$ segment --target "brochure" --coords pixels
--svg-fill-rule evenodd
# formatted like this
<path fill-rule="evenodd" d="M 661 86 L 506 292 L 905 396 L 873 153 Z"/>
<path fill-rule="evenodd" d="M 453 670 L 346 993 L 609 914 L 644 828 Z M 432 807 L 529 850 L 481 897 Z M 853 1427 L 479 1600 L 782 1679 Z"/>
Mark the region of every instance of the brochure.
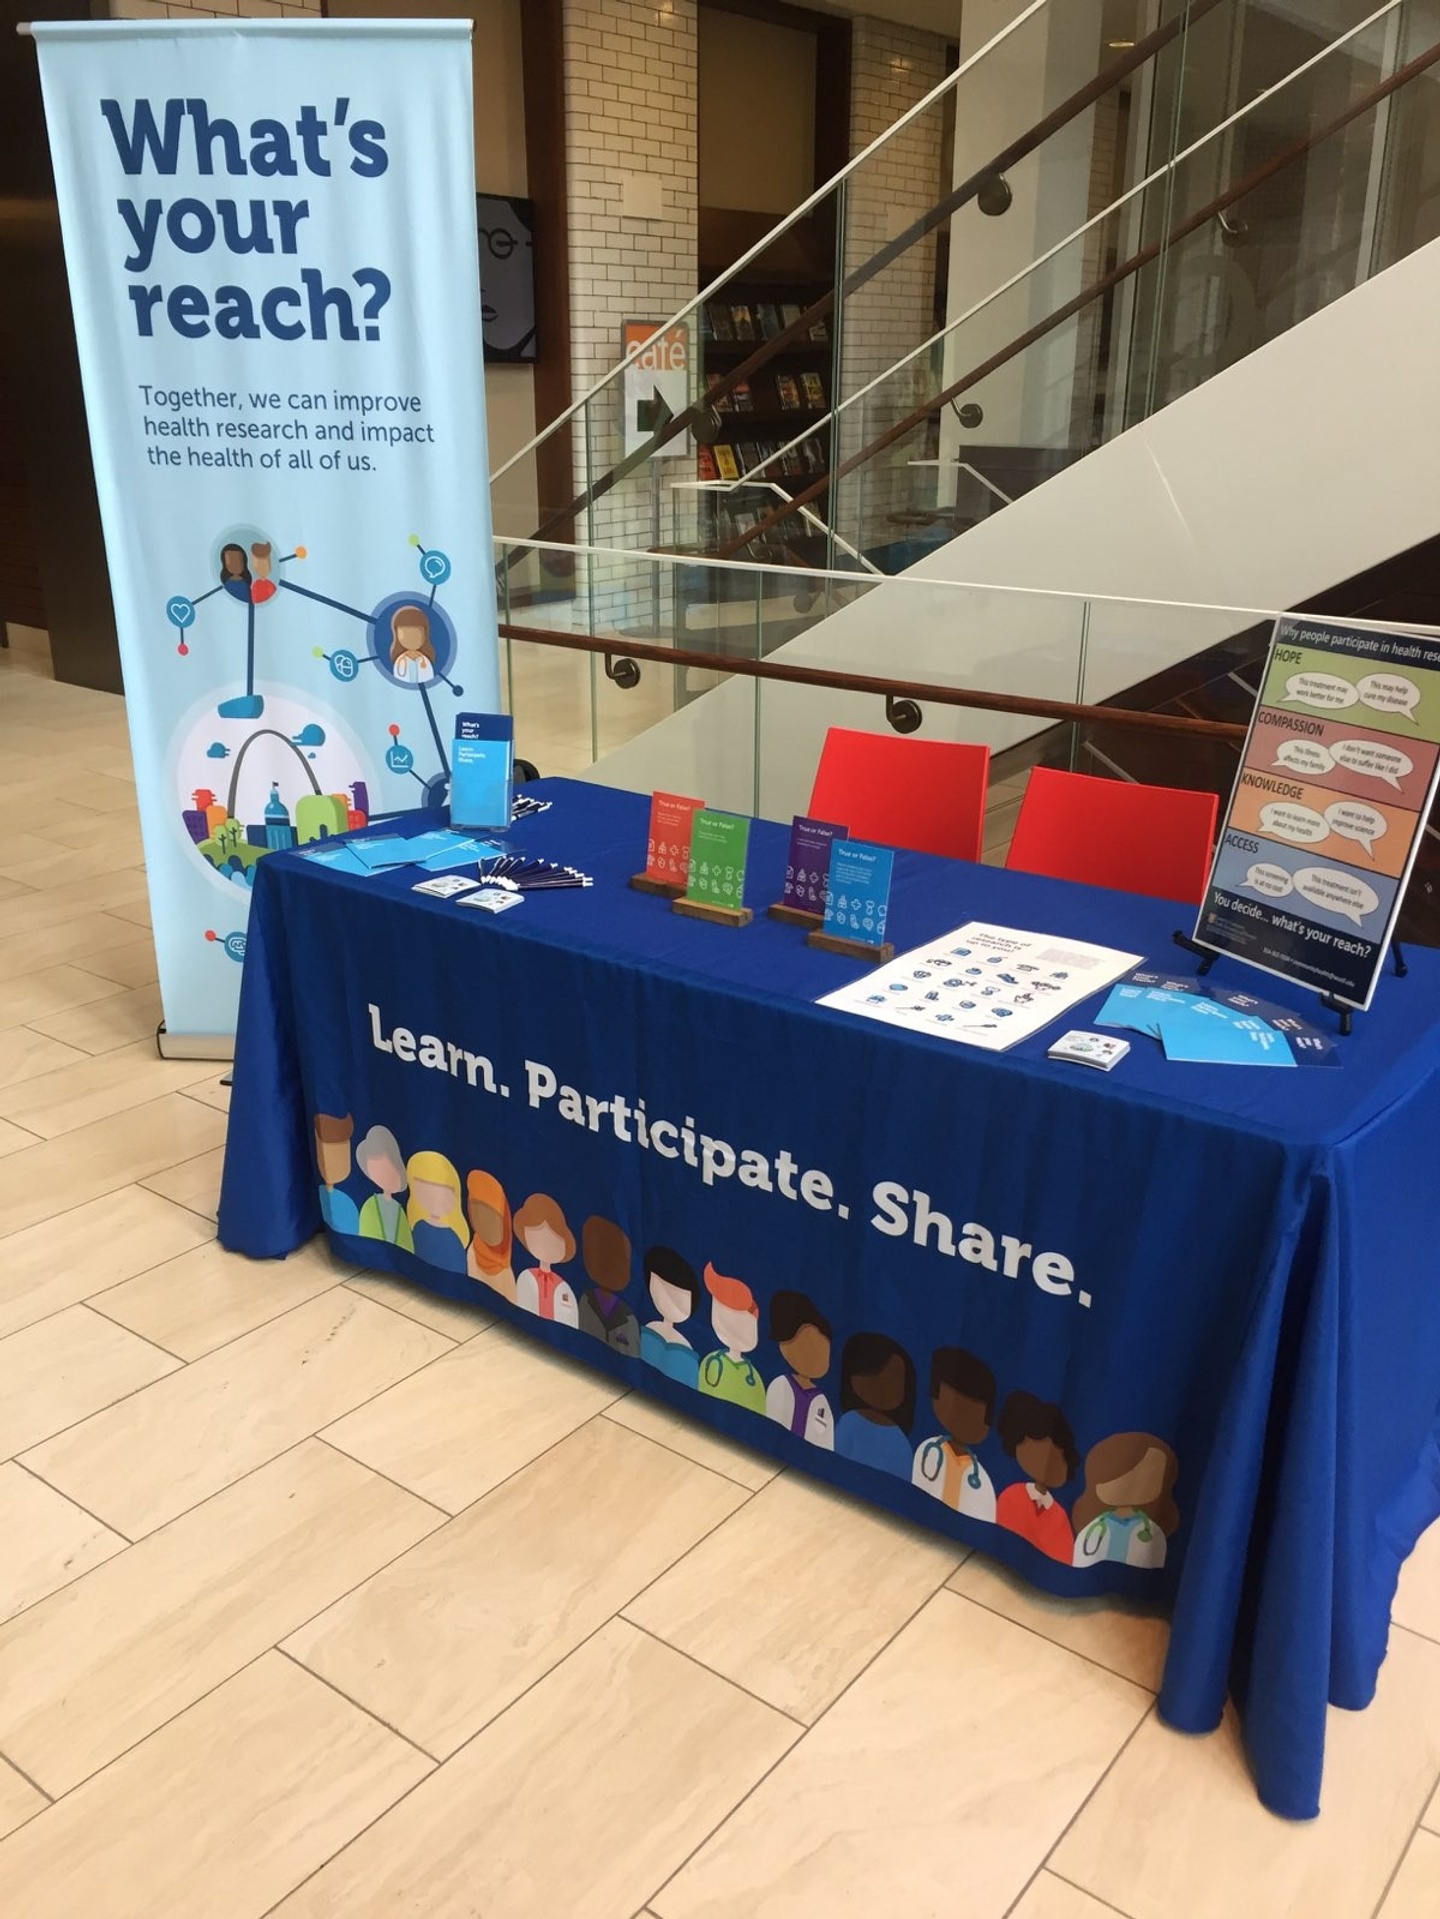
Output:
<path fill-rule="evenodd" d="M 971 922 L 916 948 L 819 1000 L 819 1004 L 988 1050 L 1002 1051 L 1033 1035 L 1137 965 L 1143 957 L 1063 937 Z"/>
<path fill-rule="evenodd" d="M 1047 1049 L 1047 1057 L 1059 1061 L 1085 1065 L 1108 1072 L 1130 1051 L 1129 1042 L 1112 1036 L 1096 1034 L 1080 1030 L 1072 1030 L 1063 1035 Z"/>
<path fill-rule="evenodd" d="M 793 819 L 781 904 L 793 909 L 823 916 L 831 852 L 834 843 L 847 837 L 847 827 L 797 814 Z"/>
<path fill-rule="evenodd" d="M 510 825 L 513 776 L 513 718 L 506 714 L 461 713 L 457 715 L 454 739 L 450 817 L 456 827 L 498 829 Z"/>
<path fill-rule="evenodd" d="M 894 862 L 894 850 L 840 837 L 831 843 L 824 901 L 822 932 L 832 937 L 860 942 L 878 948 L 884 945 Z"/>
<path fill-rule="evenodd" d="M 1114 989 L 1096 1018 L 1096 1024 L 1136 1031 L 1163 1042 L 1167 1057 L 1195 1062 L 1281 1064 L 1338 1066 L 1342 1059 L 1334 1037 L 1289 1008 L 1193 976 L 1173 975 L 1142 969 Z M 1241 1042 L 1220 1038 L 1213 1014 L 1223 1015 L 1241 1034 L 1263 1029 L 1280 1037 L 1281 1047 L 1248 1038 Z M 1199 1026 L 1185 1018 L 1186 1011 L 1202 1004 L 1210 1009 Z"/>

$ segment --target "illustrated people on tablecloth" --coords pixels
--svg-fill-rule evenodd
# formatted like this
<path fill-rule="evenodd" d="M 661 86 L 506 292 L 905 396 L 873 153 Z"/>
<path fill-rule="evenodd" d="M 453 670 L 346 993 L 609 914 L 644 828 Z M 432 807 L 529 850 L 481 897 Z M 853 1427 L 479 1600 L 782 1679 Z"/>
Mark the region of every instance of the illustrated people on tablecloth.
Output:
<path fill-rule="evenodd" d="M 390 651 L 390 664 L 393 677 L 401 683 L 419 685 L 432 681 L 435 673 L 436 654 L 430 631 L 430 619 L 419 605 L 403 605 L 395 610 L 391 619 L 392 641 Z"/>
<path fill-rule="evenodd" d="M 466 1261 L 466 1270 L 472 1278 L 494 1290 L 512 1304 L 516 1299 L 516 1281 L 512 1266 L 512 1222 L 508 1201 L 498 1179 L 479 1169 L 468 1172 L 466 1180 L 466 1209 L 471 1235 Z"/>
<path fill-rule="evenodd" d="M 1070 1566 L 1075 1542 L 1069 1517 L 1054 1495 L 1078 1470 L 1080 1459 L 1073 1432 L 1061 1409 L 1025 1391 L 1011 1392 L 1001 1410 L 996 1430 L 1002 1447 L 1026 1476 L 1025 1481 L 1006 1487 L 996 1500 L 997 1524 L 1025 1538 L 1047 1556 Z"/>
<path fill-rule="evenodd" d="M 547 1194 L 537 1193 L 529 1196 L 513 1219 L 513 1232 L 535 1263 L 516 1276 L 516 1305 L 540 1318 L 573 1328 L 578 1327 L 578 1305 L 573 1288 L 555 1268 L 573 1259 L 577 1248 L 560 1204 Z"/>
<path fill-rule="evenodd" d="M 1144 1432 L 1128 1432 L 1108 1437 L 1089 1449 L 1084 1464 L 1085 1486 L 1072 1511 L 1075 1536 L 1072 1562 L 1077 1568 L 1107 1561 L 1154 1569 L 1165 1564 L 1168 1537 L 1178 1528 L 1180 1514 L 1172 1493 L 1180 1470 L 1175 1453 L 1161 1439 Z"/>
<path fill-rule="evenodd" d="M 659 1244 L 646 1250 L 643 1263 L 649 1294 L 658 1318 L 641 1327 L 640 1358 L 666 1376 L 695 1389 L 698 1382 L 699 1357 L 679 1327 L 694 1314 L 699 1305 L 700 1283 L 692 1267 L 676 1250 Z"/>
<path fill-rule="evenodd" d="M 841 1456 L 905 1478 L 910 1477 L 912 1461 L 910 1435 L 915 1417 L 916 1377 L 913 1363 L 903 1347 L 883 1333 L 863 1331 L 849 1336 L 842 1350 L 840 1373 L 840 1416 L 836 1425 L 834 1451 Z"/>
<path fill-rule="evenodd" d="M 711 1322 L 720 1348 L 706 1355 L 699 1366 L 698 1389 L 701 1394 L 721 1399 L 763 1415 L 765 1411 L 765 1387 L 763 1379 L 748 1357 L 759 1343 L 759 1306 L 749 1286 L 743 1280 L 722 1274 L 708 1261 L 704 1269 L 704 1284 L 711 1297 Z"/>
<path fill-rule="evenodd" d="M 407 1190 L 405 1160 L 394 1134 L 386 1126 L 371 1127 L 356 1149 L 355 1155 L 360 1171 L 378 1189 L 360 1208 L 358 1229 L 360 1236 L 378 1240 L 414 1253 L 413 1238 L 405 1207 L 399 1196 Z"/>
<path fill-rule="evenodd" d="M 604 1341 L 611 1349 L 631 1358 L 640 1356 L 640 1326 L 637 1316 L 621 1295 L 630 1278 L 632 1251 L 630 1240 L 618 1224 L 602 1216 L 591 1215 L 583 1225 L 581 1243 L 583 1264 L 593 1287 L 579 1301 L 578 1328 Z"/>
<path fill-rule="evenodd" d="M 789 1370 L 771 1381 L 765 1396 L 767 1415 L 796 1436 L 827 1450 L 834 1449 L 835 1425 L 832 1408 L 817 1382 L 829 1372 L 832 1359 L 832 1333 L 829 1321 L 803 1293 L 782 1289 L 771 1298 L 770 1331 Z"/>
<path fill-rule="evenodd" d="M 436 1151 L 423 1151 L 412 1155 L 406 1166 L 410 1192 L 407 1210 L 416 1255 L 428 1264 L 445 1271 L 464 1274 L 470 1232 L 462 1211 L 462 1190 L 459 1175 L 449 1159 Z"/>
<path fill-rule="evenodd" d="M 354 1235 L 359 1233 L 359 1214 L 355 1202 L 341 1187 L 352 1171 L 351 1142 L 353 1134 L 353 1118 L 348 1114 L 341 1116 L 317 1113 L 314 1118 L 314 1141 L 319 1180 L 319 1200 L 323 1219 L 327 1227 L 336 1232 Z"/>
<path fill-rule="evenodd" d="M 992 1372 L 984 1362 L 958 1346 L 936 1349 L 931 1362 L 930 1391 L 933 1414 L 943 1432 L 921 1442 L 914 1455 L 912 1483 L 938 1499 L 953 1511 L 992 1523 L 996 1516 L 996 1500 L 992 1480 L 974 1452 L 988 1435 L 994 1414 L 996 1383 Z"/>

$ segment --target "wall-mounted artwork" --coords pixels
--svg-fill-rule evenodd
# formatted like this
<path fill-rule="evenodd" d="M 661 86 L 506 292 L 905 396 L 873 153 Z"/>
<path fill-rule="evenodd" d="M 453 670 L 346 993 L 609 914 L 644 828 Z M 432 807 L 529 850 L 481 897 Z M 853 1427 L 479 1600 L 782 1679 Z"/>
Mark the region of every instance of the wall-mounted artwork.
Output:
<path fill-rule="evenodd" d="M 536 357 L 536 333 L 533 254 L 534 203 L 528 199 L 501 195 L 477 194 L 484 356 L 486 363 L 533 363 Z"/>

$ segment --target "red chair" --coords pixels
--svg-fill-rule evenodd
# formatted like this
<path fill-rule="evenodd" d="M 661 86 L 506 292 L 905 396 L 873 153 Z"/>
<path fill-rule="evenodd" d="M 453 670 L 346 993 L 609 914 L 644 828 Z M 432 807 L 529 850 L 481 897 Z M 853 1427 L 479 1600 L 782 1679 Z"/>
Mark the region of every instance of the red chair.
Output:
<path fill-rule="evenodd" d="M 1206 887 L 1219 805 L 1215 794 L 1133 783 L 1037 767 L 1031 772 L 1006 862 L 1008 868 L 1187 903 L 1199 903 Z"/>
<path fill-rule="evenodd" d="M 910 739 L 832 727 L 827 733 L 810 799 L 809 816 L 846 826 L 851 838 L 977 862 L 982 851 L 990 750 L 984 745 Z"/>

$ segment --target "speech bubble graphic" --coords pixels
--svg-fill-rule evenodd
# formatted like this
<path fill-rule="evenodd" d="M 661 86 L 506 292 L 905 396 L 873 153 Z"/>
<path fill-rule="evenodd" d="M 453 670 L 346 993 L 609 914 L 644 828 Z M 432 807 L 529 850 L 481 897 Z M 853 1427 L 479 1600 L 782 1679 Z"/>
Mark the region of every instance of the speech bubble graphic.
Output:
<path fill-rule="evenodd" d="M 1400 749 L 1372 741 L 1352 738 L 1338 741 L 1330 750 L 1334 763 L 1350 772 L 1383 781 L 1399 792 L 1401 779 L 1414 771 L 1414 761 Z"/>
<path fill-rule="evenodd" d="M 1361 698 L 1356 687 L 1339 676 L 1316 672 L 1304 672 L 1291 676 L 1286 683 L 1286 692 L 1281 703 L 1307 705 L 1320 708 L 1340 709 L 1355 704 Z"/>
<path fill-rule="evenodd" d="M 1250 865 L 1242 885 L 1267 897 L 1280 898 L 1292 892 L 1294 885 L 1290 875 L 1284 868 L 1272 863 L 1258 863 Z"/>
<path fill-rule="evenodd" d="M 1273 802 L 1262 807 L 1260 814 L 1261 824 L 1265 831 L 1298 844 L 1315 843 L 1327 837 L 1331 829 L 1323 816 L 1312 808 L 1290 802 Z"/>
<path fill-rule="evenodd" d="M 1332 831 L 1363 845 L 1368 855 L 1373 858 L 1373 841 L 1385 834 L 1389 827 L 1383 815 L 1373 808 L 1357 801 L 1339 801 L 1326 808 L 1324 818 Z"/>
<path fill-rule="evenodd" d="M 1331 753 L 1319 742 L 1289 738 L 1278 750 L 1274 763 L 1300 774 L 1318 775 L 1330 771 L 1335 763 Z"/>
<path fill-rule="evenodd" d="M 1379 712 L 1400 714 L 1414 723 L 1414 711 L 1421 697 L 1420 690 L 1413 681 L 1402 675 L 1378 673 L 1365 676 L 1357 684 L 1358 696 L 1363 703 Z"/>
<path fill-rule="evenodd" d="M 1294 876 L 1294 889 L 1311 904 L 1333 912 L 1351 921 L 1360 929 L 1364 916 L 1376 911 L 1380 903 L 1378 894 L 1363 880 L 1333 868 L 1312 866 L 1297 869 Z"/>

